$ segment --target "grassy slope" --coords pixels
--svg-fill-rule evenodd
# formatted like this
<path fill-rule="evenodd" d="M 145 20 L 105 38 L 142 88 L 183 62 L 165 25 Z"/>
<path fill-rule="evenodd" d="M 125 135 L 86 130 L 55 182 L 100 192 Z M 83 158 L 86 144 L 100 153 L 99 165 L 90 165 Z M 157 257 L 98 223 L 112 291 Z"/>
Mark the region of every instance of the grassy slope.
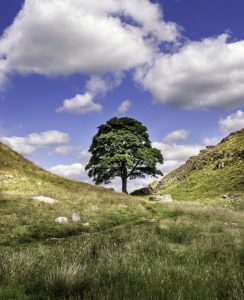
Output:
<path fill-rule="evenodd" d="M 200 155 L 189 160 L 182 166 L 165 177 L 157 187 L 157 192 L 170 193 L 176 200 L 203 200 L 207 198 L 213 199 L 220 199 L 224 194 L 231 195 L 240 195 L 244 196 L 244 129 L 230 135 L 215 147 L 203 151 Z M 225 164 L 224 168 L 218 169 L 214 169 L 219 162 L 223 162 Z"/>
<path fill-rule="evenodd" d="M 244 253 L 243 231 L 244 225 L 243 212 L 188 203 L 174 203 L 166 205 L 158 203 L 154 203 L 116 193 L 100 188 L 63 179 L 40 169 L 0 143 L 0 299 L 149 299 L 242 299 L 244 295 L 243 279 Z M 81 223 L 56 224 L 53 219 L 62 215 L 70 217 L 73 212 L 78 212 L 81 216 Z M 60 201 L 53 205 L 35 202 L 30 198 L 37 195 L 51 196 Z M 91 223 L 89 228 L 81 224 L 87 222 Z"/>

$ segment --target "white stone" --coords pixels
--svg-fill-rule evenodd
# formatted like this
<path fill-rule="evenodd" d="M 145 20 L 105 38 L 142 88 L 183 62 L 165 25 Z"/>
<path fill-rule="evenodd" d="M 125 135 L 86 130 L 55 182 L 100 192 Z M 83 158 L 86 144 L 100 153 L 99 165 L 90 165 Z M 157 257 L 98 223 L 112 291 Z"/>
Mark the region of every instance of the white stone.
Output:
<path fill-rule="evenodd" d="M 73 213 L 72 216 L 72 221 L 75 222 L 79 222 L 81 219 L 79 214 L 75 213 Z"/>
<path fill-rule="evenodd" d="M 54 204 L 54 203 L 58 202 L 58 201 L 52 198 L 43 196 L 35 196 L 37 197 L 32 197 L 32 199 L 36 201 L 50 204 Z"/>
<path fill-rule="evenodd" d="M 68 218 L 64 217 L 59 217 L 55 219 L 55 222 L 60 223 L 67 223 L 68 222 Z"/>
<path fill-rule="evenodd" d="M 118 205 L 118 208 L 124 208 L 124 209 L 129 207 L 126 205 Z"/>
<path fill-rule="evenodd" d="M 162 195 L 158 196 L 154 196 L 150 197 L 149 201 L 150 199 L 150 201 L 161 202 L 168 203 L 173 202 L 171 195 Z"/>
<path fill-rule="evenodd" d="M 85 227 L 89 227 L 90 225 L 90 223 L 83 223 L 81 224 Z"/>

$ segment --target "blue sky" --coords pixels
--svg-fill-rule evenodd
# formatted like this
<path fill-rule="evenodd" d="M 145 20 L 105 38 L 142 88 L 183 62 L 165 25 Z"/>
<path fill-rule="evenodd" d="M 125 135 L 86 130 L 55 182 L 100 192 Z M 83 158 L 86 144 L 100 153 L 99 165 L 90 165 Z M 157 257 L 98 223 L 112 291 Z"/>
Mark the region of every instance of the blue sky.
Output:
<path fill-rule="evenodd" d="M 83 0 L 62 1 L 58 0 L 0 0 L 0 140 L 4 142 L 36 163 L 61 175 L 81 180 L 89 180 L 83 168 L 89 158 L 87 151 L 99 125 L 114 116 L 129 116 L 137 119 L 147 126 L 153 145 L 161 149 L 165 159 L 164 172 L 168 172 L 181 164 L 189 157 L 196 154 L 207 145 L 216 143 L 224 136 L 233 131 L 244 127 L 244 41 L 243 20 L 244 2 L 240 0 L 227 1 L 217 0 L 170 0 L 160 1 L 138 0 Z M 131 190 L 147 183 L 151 178 L 130 183 Z M 114 186 L 119 189 L 119 181 L 115 181 Z"/>

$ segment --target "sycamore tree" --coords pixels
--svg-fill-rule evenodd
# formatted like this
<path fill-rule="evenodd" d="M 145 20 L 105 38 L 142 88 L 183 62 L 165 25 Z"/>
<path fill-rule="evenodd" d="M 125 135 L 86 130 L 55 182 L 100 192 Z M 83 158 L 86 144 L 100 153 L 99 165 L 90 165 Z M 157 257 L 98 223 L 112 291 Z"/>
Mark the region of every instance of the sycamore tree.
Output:
<path fill-rule="evenodd" d="M 145 175 L 151 175 L 155 177 L 162 174 L 156 167 L 157 163 L 163 164 L 163 158 L 161 153 L 158 149 L 152 148 L 147 129 L 139 122 L 134 119 L 126 117 L 122 118 L 113 118 L 106 123 L 98 127 L 98 132 L 94 137 L 89 151 L 91 154 L 91 158 L 86 167 L 89 177 L 92 177 L 96 184 L 109 184 L 116 177 L 120 177 L 122 181 L 122 192 L 127 193 L 127 179 L 145 178 Z"/>

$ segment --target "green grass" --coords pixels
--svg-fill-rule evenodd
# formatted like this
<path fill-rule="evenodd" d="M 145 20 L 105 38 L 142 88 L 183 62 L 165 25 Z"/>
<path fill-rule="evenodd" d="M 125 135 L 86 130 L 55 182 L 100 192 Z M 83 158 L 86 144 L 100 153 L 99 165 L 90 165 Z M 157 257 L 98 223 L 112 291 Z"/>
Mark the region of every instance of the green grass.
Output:
<path fill-rule="evenodd" d="M 28 220 L 29 226 L 25 223 L 30 211 L 21 211 L 19 223 L 10 222 L 10 215 L 18 214 L 19 208 L 15 198 L 9 199 L 4 202 L 13 202 L 8 213 L 5 205 L 5 213 L 1 215 L 1 227 L 6 226 L 1 233 L 0 262 L 0 299 L 242 299 L 244 295 L 244 247 L 243 232 L 244 224 L 243 213 L 230 210 L 186 203 L 174 203 L 169 205 L 149 203 L 145 201 L 131 199 L 131 206 L 123 209 L 114 204 L 107 205 L 100 203 L 100 210 L 86 210 L 84 221 L 88 221 L 92 224 L 88 229 L 76 224 L 55 224 L 52 217 L 44 227 L 44 222 L 38 222 L 37 218 L 48 218 L 48 208 L 36 207 L 31 207 L 32 217 Z M 4 215 L 9 217 L 3 221 Z M 60 238 L 55 241 L 51 238 Z"/>
<path fill-rule="evenodd" d="M 198 201 L 202 203 L 210 203 L 213 205 L 224 205 L 231 206 L 238 209 L 244 209 L 244 129 L 230 135 L 219 144 L 216 146 L 205 150 L 197 156 L 190 159 L 182 166 L 167 175 L 158 184 L 155 189 L 155 193 L 171 194 L 173 198 L 177 200 L 194 201 Z M 241 199 L 240 203 L 238 202 L 232 201 L 224 203 L 222 196 L 225 195 L 232 197 L 238 195 Z M 216 169 L 216 167 L 219 163 L 223 163 L 224 167 L 220 169 Z"/>
<path fill-rule="evenodd" d="M 0 144 L 0 300 L 91 299 L 141 299 L 197 300 L 204 299 L 244 299 L 244 213 L 236 208 L 221 207 L 222 203 L 205 200 L 208 205 L 195 202 L 174 202 L 170 204 L 153 203 L 143 199 L 112 192 L 105 189 L 63 179 L 42 170 Z M 59 201 L 55 204 L 36 203 L 31 197 L 39 195 L 53 197 Z M 68 224 L 57 224 L 54 219 L 59 216 L 65 216 L 69 218 Z M 72 222 L 71 217 L 73 212 L 81 214 L 81 221 L 77 223 Z M 90 223 L 89 227 L 83 224 Z"/>

